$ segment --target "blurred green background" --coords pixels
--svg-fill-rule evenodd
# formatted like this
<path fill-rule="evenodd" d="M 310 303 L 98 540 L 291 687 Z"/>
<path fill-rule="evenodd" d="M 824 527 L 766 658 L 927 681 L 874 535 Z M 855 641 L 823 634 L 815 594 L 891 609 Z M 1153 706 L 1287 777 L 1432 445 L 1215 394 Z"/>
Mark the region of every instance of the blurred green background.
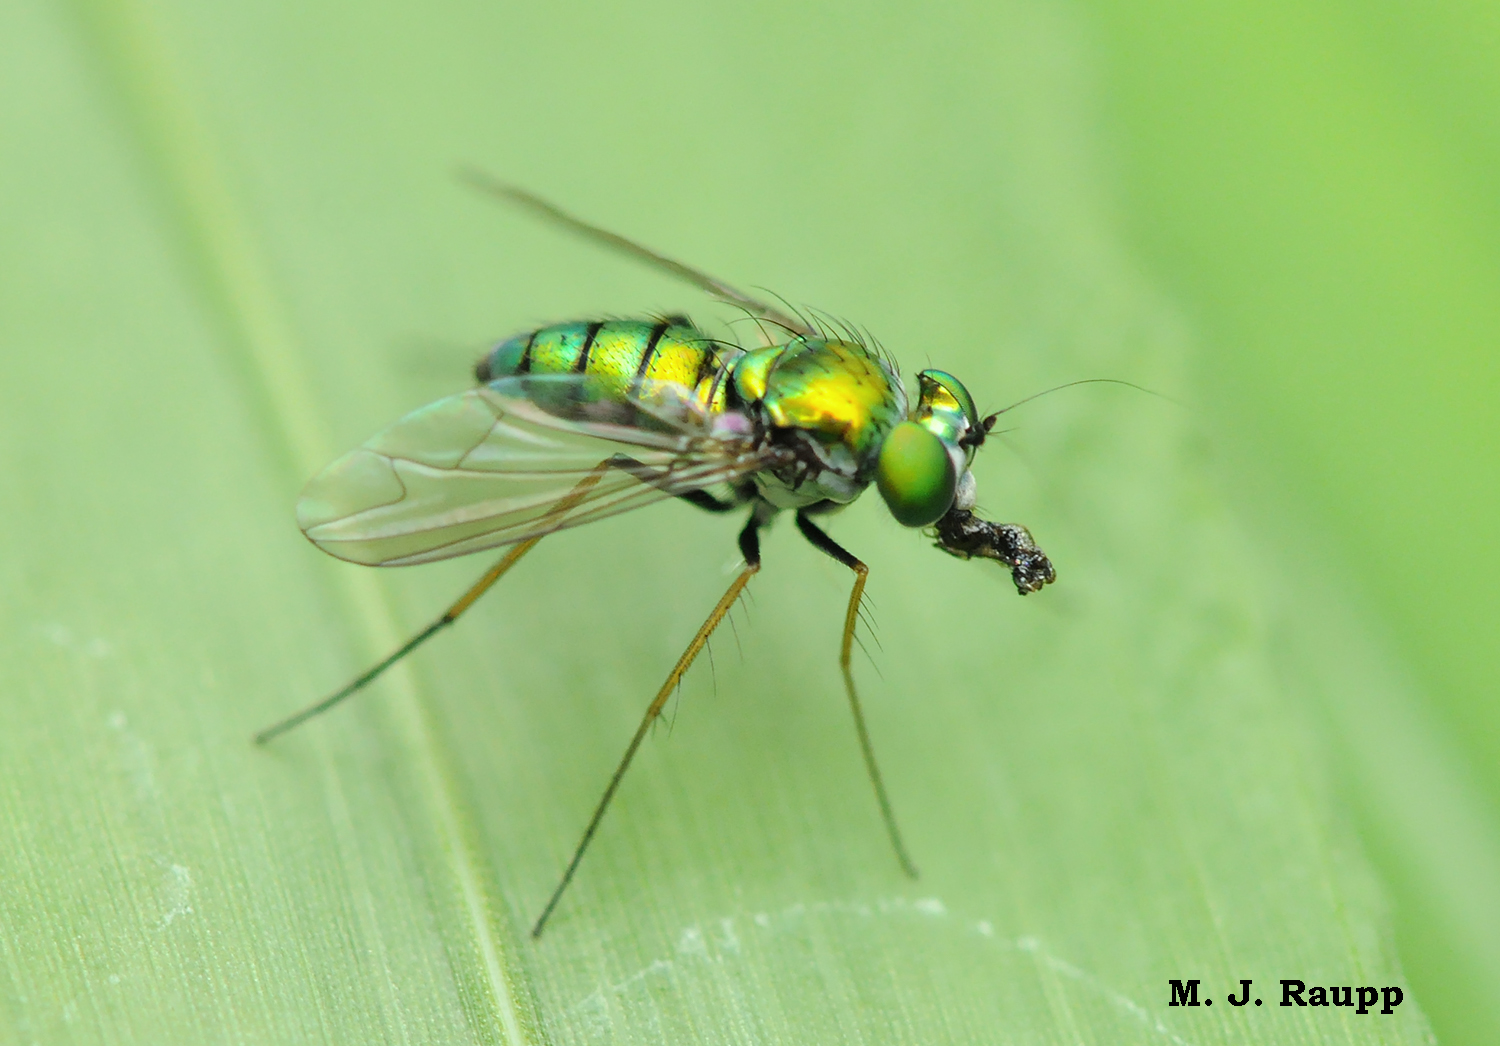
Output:
<path fill-rule="evenodd" d="M 1495 709 L 1495 335 L 1500 329 L 1500 11 L 1479 5 L 976 4 L 519 6 L 21 1 L 0 7 L 0 450 L 0 694 L 0 1042 L 1418 1042 L 1487 1043 L 1500 1037 L 1500 716 Z M 877 749 L 923 879 L 899 877 L 863 780 L 834 661 L 846 574 L 778 526 L 750 601 L 647 746 L 546 938 L 525 935 L 644 703 L 732 573 L 736 524 L 669 504 L 548 540 L 460 626 L 352 706 L 260 751 L 250 733 L 339 683 L 433 616 L 481 564 L 365 572 L 314 553 L 291 524 L 295 494 L 310 472 L 405 411 L 460 387 L 487 341 L 553 319 L 683 308 L 706 323 L 733 319 L 683 289 L 475 197 L 450 172 L 474 162 L 740 285 L 760 285 L 868 326 L 905 365 L 954 370 L 990 409 L 1062 381 L 1111 376 L 1151 386 L 1185 405 L 1093 385 L 1023 407 L 978 466 L 982 508 L 1030 526 L 1060 566 L 1057 586 L 1019 601 L 1000 572 L 939 556 L 865 498 L 831 528 L 870 564 L 879 644 L 857 668 Z M 1276 1007 L 1277 979 L 1407 988 L 1393 1017 Z M 1213 1008 L 1168 1008 L 1169 978 L 1202 978 Z M 1268 1005 L 1235 1011 L 1221 1001 L 1246 976 Z"/>

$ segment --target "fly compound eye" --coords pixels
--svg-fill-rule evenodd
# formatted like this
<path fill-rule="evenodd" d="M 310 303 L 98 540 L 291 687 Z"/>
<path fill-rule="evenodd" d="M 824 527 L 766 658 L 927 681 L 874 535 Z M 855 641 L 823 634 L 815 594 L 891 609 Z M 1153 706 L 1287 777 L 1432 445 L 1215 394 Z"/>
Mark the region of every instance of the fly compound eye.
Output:
<path fill-rule="evenodd" d="M 908 527 L 928 526 L 940 519 L 953 503 L 958 479 L 953 458 L 944 442 L 927 428 L 913 421 L 903 421 L 893 428 L 881 447 L 876 473 L 876 482 L 880 493 L 897 521 Z"/>

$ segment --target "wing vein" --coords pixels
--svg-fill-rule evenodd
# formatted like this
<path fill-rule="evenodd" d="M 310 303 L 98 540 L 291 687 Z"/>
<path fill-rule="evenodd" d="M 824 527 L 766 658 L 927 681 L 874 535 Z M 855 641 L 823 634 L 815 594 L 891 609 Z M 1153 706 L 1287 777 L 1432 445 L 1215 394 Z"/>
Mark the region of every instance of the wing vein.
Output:
<path fill-rule="evenodd" d="M 587 374 L 510 376 L 414 411 L 325 469 L 306 486 L 298 505 L 299 524 L 310 540 L 338 558 L 375 565 L 402 565 L 441 559 L 525 540 L 625 512 L 679 494 L 722 484 L 734 487 L 747 476 L 778 463 L 781 452 L 755 441 L 748 418 L 724 425 L 725 415 L 709 413 L 686 387 L 657 383 L 624 397 L 602 395 L 596 380 Z M 641 467 L 598 472 L 621 454 Z M 586 490 L 577 489 L 592 476 L 598 477 Z"/>

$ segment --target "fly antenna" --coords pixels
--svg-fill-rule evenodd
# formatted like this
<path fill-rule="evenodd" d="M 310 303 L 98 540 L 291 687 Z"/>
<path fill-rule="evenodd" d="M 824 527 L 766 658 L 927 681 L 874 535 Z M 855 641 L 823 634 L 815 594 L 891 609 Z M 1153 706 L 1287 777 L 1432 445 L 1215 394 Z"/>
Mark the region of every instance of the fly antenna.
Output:
<path fill-rule="evenodd" d="M 1187 405 L 1172 397 L 1152 389 L 1122 379 L 1104 378 L 1090 378 L 1066 382 L 1024 397 L 983 418 L 978 429 L 964 441 L 969 445 L 978 446 L 992 430 L 994 425 L 1000 416 L 1018 407 L 1049 394 L 1073 387 L 1091 384 L 1111 384 L 1124 386 L 1161 399 L 1185 409 Z"/>

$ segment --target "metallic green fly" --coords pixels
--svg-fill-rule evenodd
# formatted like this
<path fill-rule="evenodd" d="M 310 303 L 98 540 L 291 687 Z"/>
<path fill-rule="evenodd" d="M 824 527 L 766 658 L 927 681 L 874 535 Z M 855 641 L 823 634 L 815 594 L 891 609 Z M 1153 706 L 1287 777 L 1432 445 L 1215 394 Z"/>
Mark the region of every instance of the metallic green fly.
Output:
<path fill-rule="evenodd" d="M 502 558 L 433 623 L 332 696 L 258 734 L 262 743 L 347 698 L 458 617 L 546 535 L 674 496 L 715 514 L 749 509 L 738 543 L 745 564 L 684 651 L 643 716 L 533 932 L 538 937 L 561 898 L 647 730 L 760 565 L 759 532 L 781 511 L 791 511 L 804 538 L 855 573 L 845 615 L 839 661 L 865 764 L 896 856 L 907 875 L 917 874 L 902 841 L 873 753 L 851 670 L 851 650 L 868 567 L 829 536 L 816 521 L 852 503 L 873 481 L 897 523 L 926 530 L 941 550 L 960 558 L 984 557 L 1006 564 L 1021 595 L 1054 581 L 1054 568 L 1024 526 L 988 522 L 974 515 L 975 482 L 969 466 L 999 415 L 980 416 L 964 384 L 943 370 L 921 371 L 913 404 L 892 361 L 850 332 L 835 333 L 608 231 L 590 225 L 523 190 L 470 174 L 477 186 L 583 236 L 647 262 L 746 312 L 759 326 L 764 344 L 751 350 L 710 337 L 682 317 L 564 323 L 530 331 L 501 342 L 475 366 L 476 386 L 415 411 L 325 468 L 304 488 L 297 506 L 298 525 L 315 545 L 338 558 L 366 565 L 408 565 L 509 546 Z"/>

